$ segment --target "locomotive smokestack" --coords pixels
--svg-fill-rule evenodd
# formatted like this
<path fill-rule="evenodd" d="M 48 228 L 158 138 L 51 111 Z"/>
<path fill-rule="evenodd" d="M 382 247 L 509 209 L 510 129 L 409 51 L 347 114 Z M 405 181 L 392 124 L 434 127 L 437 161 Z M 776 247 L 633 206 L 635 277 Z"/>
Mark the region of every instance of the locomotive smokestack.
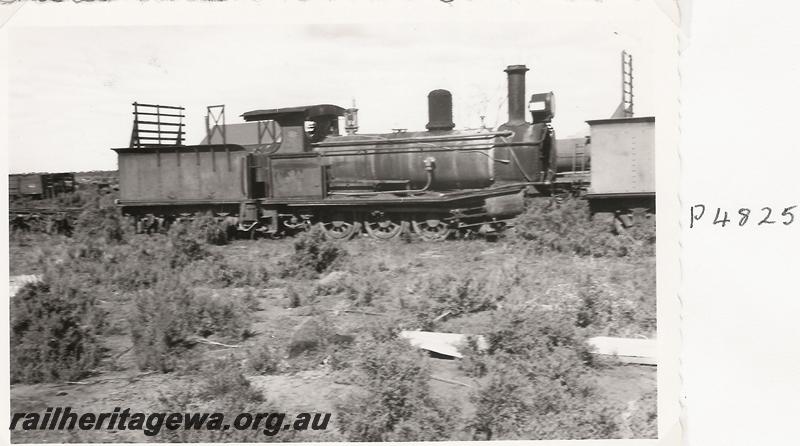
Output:
<path fill-rule="evenodd" d="M 509 116 L 508 125 L 518 125 L 526 122 L 525 81 L 525 73 L 530 70 L 524 65 L 510 65 L 504 70 L 508 75 L 508 112 Z"/>
<path fill-rule="evenodd" d="M 456 126 L 453 122 L 452 103 L 452 95 L 448 90 L 438 89 L 430 92 L 428 96 L 429 123 L 425 126 L 429 131 L 438 130 L 451 130 Z"/>

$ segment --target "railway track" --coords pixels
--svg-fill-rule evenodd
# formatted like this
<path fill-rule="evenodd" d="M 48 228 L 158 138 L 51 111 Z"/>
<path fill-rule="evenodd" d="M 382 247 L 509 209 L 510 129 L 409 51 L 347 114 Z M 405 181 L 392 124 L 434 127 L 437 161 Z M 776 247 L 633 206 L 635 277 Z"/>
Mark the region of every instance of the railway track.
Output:
<path fill-rule="evenodd" d="M 82 209 L 79 207 L 13 207 L 9 209 L 9 228 L 12 230 L 42 232 L 53 234 L 61 234 L 70 235 L 74 226 L 76 220 Z"/>

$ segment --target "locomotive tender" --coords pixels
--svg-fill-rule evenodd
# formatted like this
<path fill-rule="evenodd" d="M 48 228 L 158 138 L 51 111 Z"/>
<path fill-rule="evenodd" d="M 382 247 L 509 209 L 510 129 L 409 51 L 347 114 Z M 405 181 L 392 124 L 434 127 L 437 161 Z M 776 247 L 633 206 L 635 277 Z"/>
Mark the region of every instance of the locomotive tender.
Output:
<path fill-rule="evenodd" d="M 206 139 L 200 145 L 183 145 L 183 108 L 134 104 L 134 127 L 129 148 L 113 149 L 118 153 L 120 190 L 118 203 L 124 213 L 140 221 L 140 227 L 160 221 L 166 222 L 198 213 L 212 212 L 242 231 L 277 236 L 301 230 L 315 224 L 323 227 L 330 238 L 346 239 L 363 230 L 376 239 L 392 239 L 410 228 L 426 241 L 443 240 L 455 231 L 491 233 L 502 228 L 524 209 L 524 193 L 531 187 L 548 188 L 556 177 L 555 135 L 550 123 L 553 117 L 553 94 L 534 94 L 529 103 L 532 122 L 526 121 L 525 73 L 529 70 L 523 65 L 511 65 L 505 71 L 508 77 L 508 121 L 496 129 L 454 130 L 451 93 L 436 89 L 428 95 L 429 121 L 425 131 L 410 132 L 403 130 L 382 134 L 357 134 L 357 111 L 328 104 L 251 111 L 243 114 L 244 124 L 225 125 L 222 106 L 209 107 Z M 343 116 L 347 135 L 339 135 L 339 121 Z"/>

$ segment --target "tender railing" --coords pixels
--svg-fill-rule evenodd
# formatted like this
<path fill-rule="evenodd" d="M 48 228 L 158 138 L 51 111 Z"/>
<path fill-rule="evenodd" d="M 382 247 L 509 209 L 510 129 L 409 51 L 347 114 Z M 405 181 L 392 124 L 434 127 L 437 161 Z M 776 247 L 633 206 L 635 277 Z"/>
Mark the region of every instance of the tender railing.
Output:
<path fill-rule="evenodd" d="M 185 116 L 183 107 L 168 106 L 153 104 L 145 104 L 133 102 L 134 109 L 133 113 L 134 117 L 133 127 L 130 144 L 130 148 L 137 148 L 157 146 L 178 146 L 183 145 L 185 133 L 183 120 Z"/>

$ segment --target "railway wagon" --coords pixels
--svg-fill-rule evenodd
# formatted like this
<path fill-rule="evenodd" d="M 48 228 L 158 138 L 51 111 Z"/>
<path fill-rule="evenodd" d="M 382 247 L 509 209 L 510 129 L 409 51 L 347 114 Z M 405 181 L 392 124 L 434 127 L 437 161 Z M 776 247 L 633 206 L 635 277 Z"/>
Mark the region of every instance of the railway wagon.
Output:
<path fill-rule="evenodd" d="M 454 130 L 451 93 L 436 89 L 428 95 L 429 120 L 425 131 L 357 135 L 357 111 L 328 104 L 251 111 L 243 114 L 245 123 L 229 126 L 224 124 L 224 109 L 209 110 L 205 143 L 192 146 L 183 145 L 183 108 L 134 104 L 134 128 L 129 148 L 115 149 L 119 158 L 120 194 L 119 203 L 125 213 L 139 220 L 168 221 L 198 212 L 212 212 L 241 230 L 277 236 L 320 224 L 331 238 L 346 239 L 363 230 L 377 239 L 390 239 L 410 228 L 426 240 L 443 240 L 454 232 L 495 232 L 523 210 L 523 194 L 529 187 L 547 187 L 555 175 L 554 131 L 550 125 L 552 93 L 533 96 L 530 106 L 531 122 L 526 119 L 525 75 L 528 70 L 524 65 L 510 65 L 506 70 L 508 81 L 509 121 L 495 129 Z M 339 135 L 339 121 L 343 118 L 348 135 Z"/>
<path fill-rule="evenodd" d="M 589 201 L 591 215 L 612 214 L 617 230 L 632 226 L 636 220 L 655 214 L 655 116 L 634 117 L 633 71 L 632 56 L 626 51 L 621 52 L 621 101 L 610 119 L 599 119 L 586 121 L 590 128 L 587 136 L 555 140 L 558 153 L 556 164 L 556 176 L 552 189 L 556 191 L 568 191 L 575 195 L 581 195 Z"/>
<path fill-rule="evenodd" d="M 591 215 L 605 214 L 613 216 L 618 229 L 632 226 L 637 220 L 655 213 L 655 116 L 602 119 L 586 121 L 591 129 L 586 137 L 559 139 L 555 141 L 558 150 L 556 179 L 553 183 L 553 191 L 568 191 L 589 201 Z"/>
<path fill-rule="evenodd" d="M 655 116 L 606 119 L 586 121 L 590 126 L 592 158 L 592 167 L 590 175 L 590 184 L 586 197 L 589 201 L 592 213 L 614 213 L 617 221 L 626 227 L 631 226 L 637 220 L 655 213 L 656 207 L 655 178 Z"/>
<path fill-rule="evenodd" d="M 64 193 L 73 192 L 75 189 L 75 179 L 73 173 L 47 173 L 43 174 L 13 174 L 9 175 L 9 197 L 13 198 L 22 197 L 26 197 L 34 199 L 52 198 Z"/>

